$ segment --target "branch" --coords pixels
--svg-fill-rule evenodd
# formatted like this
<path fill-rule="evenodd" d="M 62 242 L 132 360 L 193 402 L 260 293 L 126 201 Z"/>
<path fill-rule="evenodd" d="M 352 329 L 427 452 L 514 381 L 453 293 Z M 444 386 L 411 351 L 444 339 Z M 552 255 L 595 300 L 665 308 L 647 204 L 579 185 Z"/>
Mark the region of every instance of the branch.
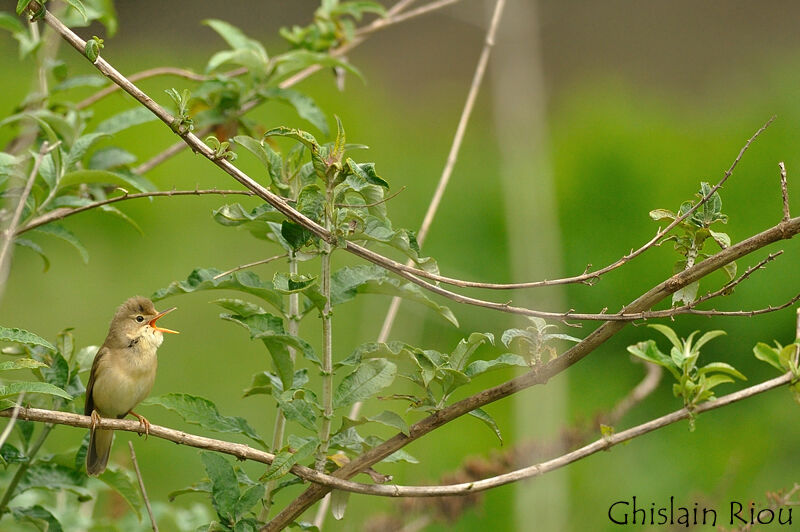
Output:
<path fill-rule="evenodd" d="M 147 509 L 151 523 L 154 532 L 158 532 L 158 528 L 151 506 L 140 470 L 132 442 L 128 441 L 131 458 L 135 473 L 137 478 L 141 493 Z"/>
<path fill-rule="evenodd" d="M 613 315 L 566 312 L 547 312 L 512 306 L 508 303 L 499 303 L 462 296 L 420 279 L 415 275 L 429 275 L 417 269 L 413 275 L 404 270 L 404 265 L 351 242 L 345 242 L 344 249 L 390 271 L 426 289 L 455 301 L 509 313 L 565 321 L 569 319 L 580 320 L 616 320 L 647 319 L 645 313 L 626 315 L 622 313 Z M 216 157 L 213 150 L 192 133 L 188 132 L 180 135 L 193 150 L 207 158 L 289 219 L 332 245 L 339 243 L 337 236 L 290 206 L 284 198 L 270 191 L 225 159 Z M 173 116 L 111 66 L 106 60 L 99 56 L 94 63 L 98 70 L 120 86 L 167 125 L 171 125 L 175 120 Z M 82 54 L 86 43 L 49 12 L 44 11 L 44 20 Z M 771 120 L 757 132 L 746 144 L 722 180 L 711 189 L 706 199 L 718 189 L 730 175 L 746 149 L 759 133 L 765 129 Z M 800 231 L 800 218 L 781 223 L 781 238 L 789 238 Z M 673 292 L 683 287 L 684 274 L 679 274 L 670 279 L 670 287 Z M 727 248 L 713 257 L 726 257 L 726 251 L 737 248 L 738 245 Z M 712 259 L 708 259 L 700 264 L 708 266 Z M 738 257 L 732 257 L 725 262 L 729 262 Z M 723 263 L 708 272 L 724 265 Z M 696 209 L 702 201 L 692 208 Z M 690 209 L 686 215 L 694 211 Z"/>
<path fill-rule="evenodd" d="M 779 162 L 781 190 L 782 191 L 783 211 L 783 222 L 787 221 L 791 218 L 790 214 L 788 192 L 787 178 L 787 174 L 784 162 Z"/>
<path fill-rule="evenodd" d="M 399 433 L 355 459 L 334 473 L 338 478 L 349 478 L 437 428 L 475 409 L 486 405 L 530 387 L 547 383 L 553 377 L 577 363 L 624 328 L 626 322 L 608 320 L 601 325 L 580 342 L 549 362 L 525 374 L 457 402 L 414 424 L 407 434 Z M 800 218 L 795 218 L 787 224 L 782 223 L 732 246 L 660 283 L 625 307 L 623 313 L 643 312 L 672 294 L 675 290 L 692 282 L 736 259 L 782 238 L 786 227 L 791 226 L 795 232 L 800 232 Z M 329 491 L 325 487 L 312 486 L 299 496 L 274 519 L 275 523 L 289 523 Z"/>
<path fill-rule="evenodd" d="M 51 222 L 63 219 L 69 216 L 121 201 L 149 197 L 215 195 L 246 195 L 251 196 L 255 193 L 245 190 L 220 190 L 214 189 L 200 190 L 197 189 L 193 190 L 178 190 L 147 192 L 130 194 L 126 192 L 121 196 L 99 201 L 83 206 L 75 208 L 59 208 L 31 220 L 24 226 L 18 229 L 15 233 L 16 236 Z"/>
<path fill-rule="evenodd" d="M 485 490 L 540 475 L 562 467 L 602 450 L 606 450 L 618 444 L 690 417 L 691 413 L 684 408 L 632 428 L 603 438 L 557 458 L 505 474 L 474 482 L 442 486 L 413 486 L 362 484 L 339 478 L 339 473 L 349 466 L 345 466 L 333 475 L 326 475 L 304 466 L 294 465 L 290 471 L 297 476 L 323 486 L 361 494 L 391 497 L 428 497 L 458 495 Z M 269 464 L 276 456 L 241 444 L 199 436 L 156 425 L 151 425 L 149 435 L 181 444 L 231 455 L 241 460 L 250 460 Z M 790 372 L 781 376 L 698 405 L 694 409 L 694 415 L 723 407 L 792 382 L 793 376 Z M 18 409 L 19 419 L 84 428 L 90 428 L 92 421 L 90 417 L 72 413 L 22 407 Z M 101 428 L 143 433 L 145 428 L 135 420 L 101 418 L 96 427 Z M 0 411 L 0 417 L 11 417 L 17 409 L 12 408 Z M 265 529 L 270 531 L 275 524 L 274 519 Z"/>

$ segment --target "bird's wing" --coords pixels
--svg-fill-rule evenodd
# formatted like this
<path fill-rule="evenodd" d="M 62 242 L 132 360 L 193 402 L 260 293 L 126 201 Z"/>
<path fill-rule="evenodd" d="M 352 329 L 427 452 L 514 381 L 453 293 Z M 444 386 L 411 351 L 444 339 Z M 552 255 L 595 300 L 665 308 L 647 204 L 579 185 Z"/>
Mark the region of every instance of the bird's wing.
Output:
<path fill-rule="evenodd" d="M 86 389 L 84 415 L 90 415 L 94 409 L 94 402 L 92 394 L 97 372 L 101 359 L 109 353 L 109 349 L 105 346 L 102 346 L 98 351 L 94 359 Z"/>

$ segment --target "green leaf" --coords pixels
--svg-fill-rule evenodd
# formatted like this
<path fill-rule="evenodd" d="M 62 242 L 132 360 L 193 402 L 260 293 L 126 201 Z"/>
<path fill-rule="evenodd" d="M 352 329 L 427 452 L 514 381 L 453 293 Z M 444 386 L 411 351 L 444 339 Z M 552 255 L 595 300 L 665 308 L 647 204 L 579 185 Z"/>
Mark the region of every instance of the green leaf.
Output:
<path fill-rule="evenodd" d="M 272 58 L 272 63 L 276 65 L 273 82 L 278 82 L 290 76 L 294 73 L 307 67 L 314 65 L 318 65 L 324 67 L 340 67 L 348 71 L 363 80 L 363 77 L 359 70 L 349 63 L 343 60 L 334 57 L 326 53 L 316 52 L 303 49 L 293 50 Z"/>
<path fill-rule="evenodd" d="M 68 4 L 78 12 L 82 16 L 85 21 L 89 21 L 88 20 L 86 9 L 83 4 L 80 0 L 66 0 Z"/>
<path fill-rule="evenodd" d="M 711 390 L 717 386 L 721 384 L 727 383 L 731 383 L 735 382 L 732 378 L 727 375 L 720 373 L 718 373 L 705 378 L 703 386 L 705 390 Z"/>
<path fill-rule="evenodd" d="M 63 528 L 57 518 L 51 512 L 40 505 L 24 508 L 18 507 L 9 508 L 17 521 L 22 522 L 26 521 L 32 523 L 37 529 L 49 532 L 62 532 Z"/>
<path fill-rule="evenodd" d="M 85 87 L 102 87 L 109 84 L 108 79 L 103 76 L 95 74 L 90 75 L 76 76 L 65 80 L 53 87 L 52 92 L 60 92 L 74 88 Z"/>
<path fill-rule="evenodd" d="M 46 382 L 60 389 L 65 389 L 69 382 L 69 366 L 67 362 L 60 353 L 54 353 L 52 362 L 50 366 L 41 369 L 40 372 L 45 381 Z"/>
<path fill-rule="evenodd" d="M 4 12 L 0 12 L 0 28 L 7 30 L 13 34 L 25 32 L 25 28 L 22 24 L 17 17 L 12 16 L 11 14 Z"/>
<path fill-rule="evenodd" d="M 731 239 L 729 235 L 723 232 L 717 232 L 709 229 L 709 233 L 719 246 L 723 249 L 730 247 L 731 243 Z"/>
<path fill-rule="evenodd" d="M 201 459 L 211 482 L 212 492 L 212 501 L 215 509 L 220 518 L 224 521 L 231 522 L 235 520 L 235 514 L 236 506 L 240 496 L 239 486 L 237 478 L 233 468 L 227 460 L 220 455 L 212 452 L 201 452 Z"/>
<path fill-rule="evenodd" d="M 38 254 L 43 261 L 43 270 L 44 272 L 48 271 L 50 266 L 50 262 L 43 249 L 36 243 L 28 239 L 22 238 L 18 238 L 14 240 L 14 244 L 31 249 L 33 251 Z"/>
<path fill-rule="evenodd" d="M 465 368 L 464 373 L 471 378 L 486 372 L 511 367 L 527 367 L 528 365 L 523 357 L 516 354 L 509 353 L 501 354 L 498 358 L 491 360 L 477 360 L 471 363 Z"/>
<path fill-rule="evenodd" d="M 647 326 L 658 331 L 668 339 L 676 349 L 681 350 L 683 349 L 683 342 L 681 342 L 677 335 L 670 327 L 660 324 L 650 324 Z"/>
<path fill-rule="evenodd" d="M 258 504 L 265 494 L 265 487 L 261 484 L 256 484 L 247 489 L 240 497 L 237 502 L 234 509 L 234 514 L 237 520 L 238 519 L 246 514 L 257 504 Z"/>
<path fill-rule="evenodd" d="M 345 431 L 352 427 L 358 426 L 370 422 L 375 422 L 396 429 L 404 434 L 409 435 L 409 427 L 405 420 L 398 414 L 388 410 L 386 410 L 375 416 L 362 417 L 355 419 L 344 416 L 342 419 L 342 424 L 337 433 Z"/>
<path fill-rule="evenodd" d="M 754 355 L 758 359 L 768 363 L 783 373 L 789 369 L 783 366 L 779 354 L 780 350 L 772 347 L 767 344 L 759 341 L 753 349 Z"/>
<path fill-rule="evenodd" d="M 297 397 L 293 398 L 294 392 L 290 390 L 278 397 L 280 408 L 287 420 L 294 421 L 313 432 L 317 431 L 316 421 L 317 419 L 317 411 L 313 404 L 301 397 Z"/>
<path fill-rule="evenodd" d="M 265 482 L 279 478 L 288 473 L 292 466 L 298 462 L 310 456 L 315 450 L 320 443 L 318 438 L 310 437 L 292 453 L 288 450 L 283 450 L 276 454 L 275 459 L 266 472 L 259 480 Z"/>
<path fill-rule="evenodd" d="M 23 12 L 28 6 L 32 0 L 18 0 L 16 10 L 17 15 L 21 15 Z"/>
<path fill-rule="evenodd" d="M 89 259 L 88 251 L 76 236 L 76 235 L 62 225 L 53 223 L 51 223 L 38 227 L 35 232 L 49 235 L 63 240 L 72 245 L 79 253 L 84 263 L 87 264 Z"/>
<path fill-rule="evenodd" d="M 414 360 L 412 356 L 414 352 L 419 351 L 419 349 L 400 341 L 393 341 L 385 343 L 370 342 L 359 345 L 348 357 L 334 364 L 335 369 L 342 366 L 355 366 L 359 364 L 363 358 L 394 358 L 402 353 L 406 353 L 409 357 L 409 359 Z"/>
<path fill-rule="evenodd" d="M 633 355 L 666 368 L 677 378 L 679 379 L 678 368 L 674 361 L 668 356 L 661 352 L 658 348 L 654 340 L 648 340 L 627 347 L 627 351 Z"/>
<path fill-rule="evenodd" d="M 468 414 L 480 420 L 488 426 L 495 434 L 498 438 L 502 446 L 503 442 L 501 433 L 495 421 L 487 412 L 480 408 L 478 408 L 468 412 Z"/>
<path fill-rule="evenodd" d="M 47 365 L 37 360 L 29 358 L 21 358 L 14 360 L 0 363 L 0 371 L 6 371 L 22 369 L 34 369 L 48 366 Z"/>
<path fill-rule="evenodd" d="M 740 372 L 730 365 L 722 362 L 712 362 L 698 369 L 698 376 L 712 372 L 717 372 L 724 373 L 743 380 L 747 380 L 747 378 Z"/>
<path fill-rule="evenodd" d="M 261 299 L 280 311 L 284 312 L 284 303 L 282 294 L 274 290 L 273 284 L 261 280 L 254 272 L 240 271 L 215 279 L 214 277 L 223 272 L 216 269 L 204 269 L 200 268 L 193 271 L 185 281 L 173 282 L 167 287 L 159 290 L 152 295 L 151 299 L 157 301 L 173 295 L 188 293 L 199 291 L 221 289 L 229 289 L 251 294 Z"/>
<path fill-rule="evenodd" d="M 143 404 L 152 405 L 158 405 L 176 412 L 188 423 L 199 425 L 206 429 L 223 433 L 235 433 L 242 434 L 257 442 L 266 448 L 266 444 L 244 418 L 233 416 L 224 416 L 220 414 L 215 404 L 211 401 L 201 397 L 179 393 L 170 393 L 163 396 L 147 398 Z"/>
<path fill-rule="evenodd" d="M 222 298 L 210 302 L 220 306 L 244 318 L 245 318 L 255 315 L 268 315 L 268 312 L 258 305 L 239 299 Z M 275 318 L 279 320 L 281 318 Z"/>
<path fill-rule="evenodd" d="M 167 497 L 170 502 L 173 502 L 178 496 L 192 493 L 204 493 L 211 494 L 211 483 L 208 481 L 199 481 L 187 487 L 175 490 L 167 494 Z"/>
<path fill-rule="evenodd" d="M 700 337 L 694 345 L 692 349 L 696 352 L 698 350 L 709 341 L 717 337 L 727 334 L 724 330 L 713 330 L 705 333 Z"/>
<path fill-rule="evenodd" d="M 291 294 L 305 291 L 310 287 L 317 283 L 317 277 L 298 274 L 292 274 L 280 272 L 276 272 L 273 278 L 273 284 L 276 290 L 284 294 Z"/>
<path fill-rule="evenodd" d="M 32 345 L 38 345 L 46 348 L 52 351 L 56 351 L 55 347 L 47 341 L 35 334 L 25 330 L 17 328 L 8 328 L 0 326 L 0 341 L 4 341 Z"/>
<path fill-rule="evenodd" d="M 155 191 L 155 186 L 147 179 L 129 172 L 115 172 L 104 170 L 96 170 L 89 169 L 85 170 L 75 170 L 64 175 L 59 182 L 59 191 L 70 186 L 93 183 L 115 185 L 125 188 L 132 188 L 141 192 Z"/>
<path fill-rule="evenodd" d="M 697 293 L 699 289 L 699 282 L 695 281 L 673 293 L 672 300 L 673 305 L 678 304 L 685 304 L 687 305 L 693 303 L 697 297 Z"/>
<path fill-rule="evenodd" d="M 243 135 L 233 137 L 233 141 L 251 152 L 262 164 L 266 168 L 272 182 L 276 186 L 280 188 L 287 186 L 283 182 L 282 172 L 283 162 L 280 155 L 267 145 L 262 142 L 252 137 Z"/>
<path fill-rule="evenodd" d="M 260 90 L 259 93 L 263 98 L 280 100 L 292 106 L 300 117 L 306 120 L 316 127 L 327 137 L 330 133 L 327 118 L 324 113 L 318 106 L 313 99 L 306 95 L 297 91 L 275 87 Z"/>
<path fill-rule="evenodd" d="M 114 134 L 134 126 L 150 122 L 157 120 L 157 117 L 145 107 L 135 107 L 112 116 L 99 124 L 95 129 L 96 133 Z"/>
<path fill-rule="evenodd" d="M 676 214 L 669 210 L 665 209 L 657 209 L 650 211 L 649 215 L 653 220 L 668 219 L 673 220 L 677 217 Z"/>
<path fill-rule="evenodd" d="M 107 147 L 95 151 L 91 156 L 88 163 L 88 168 L 98 170 L 107 170 L 131 165 L 137 161 L 137 157 L 133 154 L 123 149 L 116 147 Z"/>
<path fill-rule="evenodd" d="M 64 166 L 68 168 L 82 160 L 87 151 L 99 140 L 109 136 L 107 133 L 90 133 L 78 138 L 69 150 L 69 155 L 67 155 L 67 160 Z"/>
<path fill-rule="evenodd" d="M 459 322 L 448 308 L 433 302 L 418 286 L 408 283 L 404 283 L 390 277 L 386 270 L 376 265 L 361 265 L 352 267 L 345 267 L 335 272 L 331 277 L 331 304 L 335 306 L 350 301 L 359 293 L 381 294 L 399 297 L 422 304 L 434 310 L 457 327 Z"/>
<path fill-rule="evenodd" d="M 363 362 L 355 371 L 344 378 L 334 393 L 333 404 L 334 408 L 344 407 L 368 398 L 389 385 L 393 382 L 397 371 L 397 365 L 385 359 L 370 359 Z"/>
<path fill-rule="evenodd" d="M 19 483 L 15 495 L 33 488 L 41 488 L 51 490 L 67 489 L 82 496 L 91 497 L 88 491 L 84 488 L 87 477 L 82 471 L 54 463 L 36 463 L 30 467 Z"/>
<path fill-rule="evenodd" d="M 494 336 L 490 333 L 479 333 L 471 333 L 469 337 L 461 340 L 457 346 L 450 355 L 449 359 L 450 367 L 459 371 L 463 371 L 466 366 L 469 359 L 478 347 L 487 342 L 494 345 Z"/>
<path fill-rule="evenodd" d="M 0 399 L 12 397 L 17 395 L 22 392 L 29 393 L 38 393 L 57 396 L 68 400 L 72 400 L 72 396 L 62 389 L 49 383 L 41 382 L 11 382 L 6 385 L 0 385 Z"/>
<path fill-rule="evenodd" d="M 135 511 L 138 518 L 141 519 L 142 500 L 140 496 L 139 488 L 135 481 L 130 478 L 125 470 L 120 468 L 108 467 L 105 472 L 98 477 L 104 483 L 111 488 Z"/>
<path fill-rule="evenodd" d="M 393 463 L 402 461 L 413 464 L 418 464 L 420 460 L 418 460 L 403 449 L 400 449 L 380 461 L 383 463 Z"/>
<path fill-rule="evenodd" d="M 367 184 L 377 185 L 388 190 L 389 185 L 386 181 L 379 177 L 376 172 L 374 163 L 366 163 L 358 164 L 351 158 L 346 159 L 347 168 L 361 181 L 351 181 L 351 186 L 354 190 L 359 191 Z"/>
<path fill-rule="evenodd" d="M 207 19 L 202 22 L 211 28 L 221 36 L 232 49 L 251 49 L 263 51 L 264 58 L 266 58 L 266 51 L 264 51 L 262 45 L 256 41 L 248 37 L 238 28 L 224 21 L 216 19 Z"/>

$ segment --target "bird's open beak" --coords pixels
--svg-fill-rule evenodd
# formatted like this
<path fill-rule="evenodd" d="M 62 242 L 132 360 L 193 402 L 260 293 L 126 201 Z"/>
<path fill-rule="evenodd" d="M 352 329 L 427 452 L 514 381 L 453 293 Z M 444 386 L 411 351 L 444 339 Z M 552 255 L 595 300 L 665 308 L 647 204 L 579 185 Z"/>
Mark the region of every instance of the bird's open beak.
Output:
<path fill-rule="evenodd" d="M 159 313 L 151 320 L 150 319 L 149 325 L 154 329 L 161 332 L 166 333 L 171 333 L 178 334 L 180 332 L 156 326 L 156 321 L 165 315 L 175 310 L 178 307 L 173 307 Z"/>

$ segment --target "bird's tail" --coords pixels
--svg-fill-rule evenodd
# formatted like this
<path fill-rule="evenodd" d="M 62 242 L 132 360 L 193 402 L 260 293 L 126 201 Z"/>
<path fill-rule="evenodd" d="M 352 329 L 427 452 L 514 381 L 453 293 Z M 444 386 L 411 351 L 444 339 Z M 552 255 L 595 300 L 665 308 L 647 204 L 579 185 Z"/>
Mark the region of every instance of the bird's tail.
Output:
<path fill-rule="evenodd" d="M 86 470 L 88 475 L 93 476 L 97 476 L 104 472 L 106 468 L 110 452 L 113 436 L 113 431 L 106 429 L 96 429 L 92 431 L 86 457 Z"/>

